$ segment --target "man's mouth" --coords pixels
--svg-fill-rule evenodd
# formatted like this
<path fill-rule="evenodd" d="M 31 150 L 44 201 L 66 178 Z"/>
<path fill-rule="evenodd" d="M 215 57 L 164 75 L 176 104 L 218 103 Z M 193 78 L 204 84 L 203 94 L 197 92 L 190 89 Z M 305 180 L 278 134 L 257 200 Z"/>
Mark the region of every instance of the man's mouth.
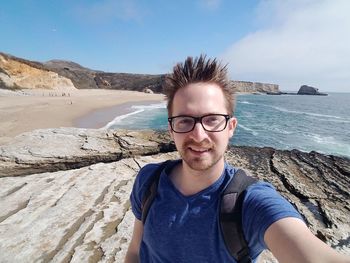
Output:
<path fill-rule="evenodd" d="M 188 147 L 192 152 L 200 154 L 202 153 L 205 153 L 210 151 L 210 148 L 206 148 L 191 146 Z"/>

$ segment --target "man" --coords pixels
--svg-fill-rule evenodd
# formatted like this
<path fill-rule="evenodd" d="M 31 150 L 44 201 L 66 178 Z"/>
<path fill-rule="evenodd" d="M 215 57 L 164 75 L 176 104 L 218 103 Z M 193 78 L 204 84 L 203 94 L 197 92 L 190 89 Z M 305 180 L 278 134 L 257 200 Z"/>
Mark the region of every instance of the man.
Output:
<path fill-rule="evenodd" d="M 207 60 L 205 55 L 195 59 L 187 58 L 184 64 L 177 64 L 174 68 L 173 74 L 166 79 L 165 90 L 168 99 L 169 131 L 172 138 L 182 159 L 170 163 L 161 173 L 156 197 L 153 202 L 144 225 L 141 221 L 141 200 L 159 164 L 149 164 L 142 168 L 138 175 L 130 198 L 135 219 L 133 234 L 124 262 L 236 262 L 228 252 L 221 235 L 218 220 L 218 205 L 220 194 L 237 169 L 225 163 L 224 154 L 238 122 L 232 115 L 234 108 L 234 98 L 227 77 L 227 69 L 215 60 Z M 251 258 L 256 259 L 263 250 L 268 248 L 280 262 L 350 262 L 346 257 L 339 254 L 314 236 L 306 226 L 300 215 L 293 206 L 278 194 L 270 184 L 260 182 L 250 186 L 247 190 L 242 209 L 244 235 L 249 245 Z"/>

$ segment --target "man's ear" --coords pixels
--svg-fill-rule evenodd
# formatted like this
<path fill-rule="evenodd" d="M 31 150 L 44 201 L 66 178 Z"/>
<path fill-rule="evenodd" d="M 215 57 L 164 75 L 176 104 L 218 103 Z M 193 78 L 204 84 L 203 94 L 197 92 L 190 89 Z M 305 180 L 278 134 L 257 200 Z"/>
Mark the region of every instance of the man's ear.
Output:
<path fill-rule="evenodd" d="M 228 122 L 228 126 L 230 139 L 232 137 L 236 128 L 238 122 L 236 118 L 234 117 L 232 117 Z"/>

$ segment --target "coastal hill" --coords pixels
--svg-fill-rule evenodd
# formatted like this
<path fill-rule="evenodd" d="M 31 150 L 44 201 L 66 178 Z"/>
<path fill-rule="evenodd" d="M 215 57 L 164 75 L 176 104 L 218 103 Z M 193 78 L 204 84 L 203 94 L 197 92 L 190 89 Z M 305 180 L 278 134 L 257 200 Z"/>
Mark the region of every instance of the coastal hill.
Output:
<path fill-rule="evenodd" d="M 138 170 L 147 163 L 179 158 L 167 132 L 153 131 L 102 130 L 70 128 L 31 131 L 18 136 L 0 148 L 0 262 L 122 262 L 131 236 L 133 221 L 129 198 L 135 176 Z M 280 193 L 290 201 L 303 216 L 311 231 L 321 239 L 342 253 L 350 255 L 350 159 L 313 152 L 307 153 L 296 150 L 290 151 L 275 150 L 271 148 L 238 147 L 230 146 L 225 159 L 232 165 L 245 168 L 258 178 L 272 183 Z M 265 253 L 258 262 L 276 262 L 271 254 Z"/>
<path fill-rule="evenodd" d="M 40 63 L 21 59 L 10 56 L 0 53 L 0 88 L 10 89 L 14 90 L 25 89 L 40 89 L 63 90 L 76 90 L 76 88 L 70 79 L 56 73 L 47 69 L 44 65 Z"/>
<path fill-rule="evenodd" d="M 115 73 L 111 73 L 90 69 L 82 66 L 74 62 L 58 60 L 51 60 L 44 63 L 22 59 L 11 55 L 0 52 L 0 88 L 13 89 L 50 89 L 54 90 L 59 89 L 112 89 L 140 91 L 148 90 L 155 93 L 162 93 L 162 84 L 165 78 L 165 74 L 152 75 L 148 74 Z M 235 92 L 256 93 L 279 93 L 279 86 L 275 84 L 269 84 L 256 82 L 236 81 L 232 81 L 232 88 Z"/>

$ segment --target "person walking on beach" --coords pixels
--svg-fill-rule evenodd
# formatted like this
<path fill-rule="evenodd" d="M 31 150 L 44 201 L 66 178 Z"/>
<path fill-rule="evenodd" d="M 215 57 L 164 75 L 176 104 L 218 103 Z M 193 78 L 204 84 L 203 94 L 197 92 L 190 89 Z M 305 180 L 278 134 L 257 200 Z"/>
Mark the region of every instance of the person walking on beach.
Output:
<path fill-rule="evenodd" d="M 180 63 L 175 66 L 172 74 L 168 76 L 164 88 L 167 98 L 167 106 L 169 118 L 169 132 L 182 159 L 168 162 L 160 175 L 157 190 L 157 194 L 151 205 L 145 222 L 141 222 L 143 198 L 149 186 L 149 181 L 162 164 L 148 164 L 141 169 L 136 178 L 130 198 L 135 219 L 133 233 L 124 262 L 236 262 L 227 249 L 220 231 L 218 214 L 220 197 L 228 182 L 235 176 L 237 169 L 224 161 L 224 154 L 238 122 L 233 115 L 234 107 L 234 99 L 227 75 L 227 68 L 215 59 L 211 60 L 202 55 L 197 58 L 188 57 L 184 63 Z M 246 189 L 242 206 L 242 224 L 243 232 L 249 248 L 249 256 L 254 262 L 264 249 L 269 249 L 280 262 L 350 262 L 349 258 L 340 254 L 315 237 L 303 221 L 301 216 L 289 202 L 277 193 L 271 184 L 257 181 Z"/>

